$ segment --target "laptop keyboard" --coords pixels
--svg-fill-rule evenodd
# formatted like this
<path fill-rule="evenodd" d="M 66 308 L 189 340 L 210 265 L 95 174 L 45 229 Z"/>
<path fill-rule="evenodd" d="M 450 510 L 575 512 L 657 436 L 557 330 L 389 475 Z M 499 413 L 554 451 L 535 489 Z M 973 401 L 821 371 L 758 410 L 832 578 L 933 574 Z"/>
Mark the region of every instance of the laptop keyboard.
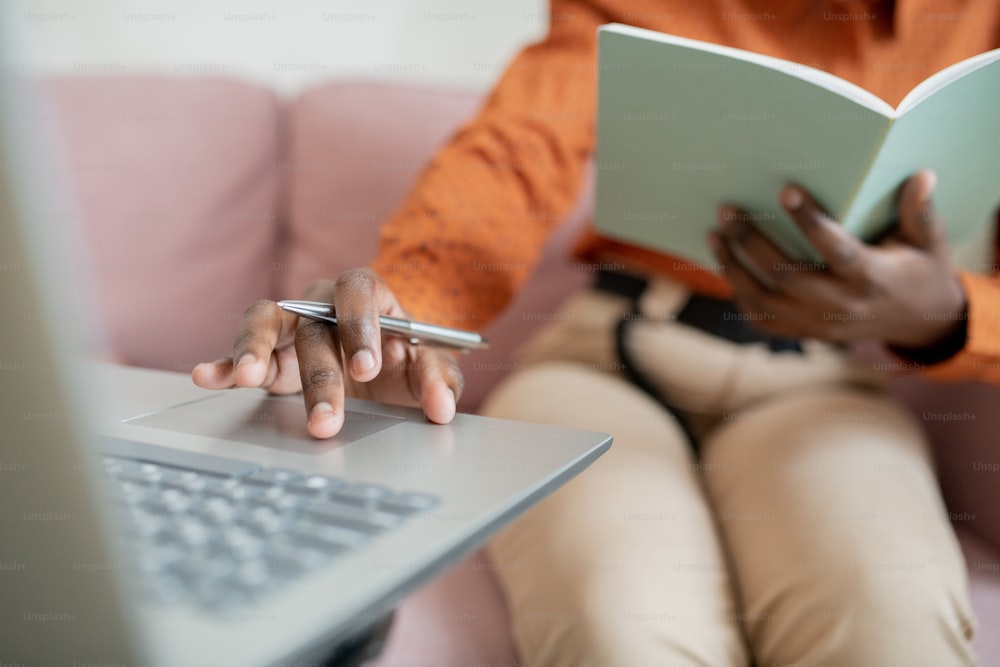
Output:
<path fill-rule="evenodd" d="M 239 611 L 306 573 L 322 568 L 340 556 L 359 549 L 440 503 L 437 497 L 423 493 L 394 491 L 382 486 L 320 475 L 304 475 L 293 471 L 261 467 L 251 463 L 110 438 L 102 444 L 103 470 L 118 489 L 112 494 L 124 543 L 134 551 L 139 584 L 150 599 L 163 603 L 191 603 L 219 613 Z"/>

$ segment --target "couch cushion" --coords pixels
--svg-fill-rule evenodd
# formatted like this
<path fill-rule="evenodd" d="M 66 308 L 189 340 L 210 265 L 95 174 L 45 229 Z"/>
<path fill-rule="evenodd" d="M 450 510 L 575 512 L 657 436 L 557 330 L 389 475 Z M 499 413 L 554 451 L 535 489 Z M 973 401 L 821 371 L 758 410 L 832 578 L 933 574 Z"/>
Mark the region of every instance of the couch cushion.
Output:
<path fill-rule="evenodd" d="M 279 294 L 285 298 L 297 297 L 315 279 L 336 277 L 342 270 L 367 264 L 375 255 L 379 225 L 400 203 L 423 165 L 464 119 L 470 117 L 481 99 L 473 93 L 368 83 L 334 83 L 305 92 L 293 106 L 289 119 L 291 148 L 284 167 L 288 183 L 288 229 L 276 267 Z M 473 353 L 461 359 L 467 382 L 460 409 L 473 411 L 489 388 L 513 368 L 508 354 L 542 322 L 564 295 L 588 279 L 586 271 L 572 263 L 566 249 L 591 208 L 588 188 L 575 211 L 546 247 L 543 263 L 505 313 L 484 332 L 493 343 L 490 351 Z"/>
<path fill-rule="evenodd" d="M 953 522 L 992 544 L 994 548 L 1000 550 L 1000 387 L 978 383 L 932 383 L 917 376 L 899 377 L 893 385 L 893 392 L 910 407 L 918 421 L 924 426 L 933 443 L 939 481 Z"/>
<path fill-rule="evenodd" d="M 88 243 L 112 358 L 132 364 L 189 372 L 196 362 L 216 358 L 231 347 L 235 326 L 244 308 L 252 301 L 270 296 L 276 231 L 279 104 L 267 89 L 222 79 L 183 79 L 161 76 L 56 78 L 50 85 L 57 131 L 63 140 L 76 199 Z"/>
<path fill-rule="evenodd" d="M 382 654 L 369 667 L 469 667 L 475 665 L 514 665 L 519 664 L 509 631 L 506 605 L 493 573 L 494 567 L 484 551 L 479 551 L 454 566 L 402 602 L 399 608 Z"/>
<path fill-rule="evenodd" d="M 995 549 L 966 529 L 961 527 L 956 530 L 969 571 L 970 592 L 973 608 L 977 618 L 978 626 L 974 644 L 982 665 L 1000 665 L 1000 618 L 1000 551 Z"/>

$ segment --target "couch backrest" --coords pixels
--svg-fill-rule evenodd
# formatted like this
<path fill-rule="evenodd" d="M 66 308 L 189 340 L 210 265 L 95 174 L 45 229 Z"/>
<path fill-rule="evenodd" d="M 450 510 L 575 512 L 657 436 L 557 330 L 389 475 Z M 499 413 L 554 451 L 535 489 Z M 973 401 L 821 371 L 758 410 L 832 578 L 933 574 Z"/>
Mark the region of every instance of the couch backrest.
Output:
<path fill-rule="evenodd" d="M 275 96 L 265 89 L 225 79 L 177 79 L 165 77 L 63 77 L 50 82 L 54 130 L 62 140 L 100 298 L 99 303 L 108 336 L 108 356 L 132 364 L 188 372 L 196 362 L 219 357 L 231 346 L 235 326 L 245 306 L 270 294 L 278 228 L 276 164 L 281 153 L 279 134 L 281 108 Z"/>

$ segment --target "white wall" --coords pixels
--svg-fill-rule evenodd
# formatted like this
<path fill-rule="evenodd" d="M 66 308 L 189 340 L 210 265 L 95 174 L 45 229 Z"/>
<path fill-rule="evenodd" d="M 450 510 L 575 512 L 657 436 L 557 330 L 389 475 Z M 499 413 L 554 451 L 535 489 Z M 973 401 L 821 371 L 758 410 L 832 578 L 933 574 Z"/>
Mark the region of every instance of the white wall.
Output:
<path fill-rule="evenodd" d="M 286 95 L 312 82 L 337 77 L 360 77 L 486 88 L 520 46 L 543 35 L 548 11 L 544 0 L 4 0 L 16 30 L 23 34 L 26 53 L 20 66 L 64 72 L 120 72 L 147 71 L 230 74 L 269 84 Z"/>

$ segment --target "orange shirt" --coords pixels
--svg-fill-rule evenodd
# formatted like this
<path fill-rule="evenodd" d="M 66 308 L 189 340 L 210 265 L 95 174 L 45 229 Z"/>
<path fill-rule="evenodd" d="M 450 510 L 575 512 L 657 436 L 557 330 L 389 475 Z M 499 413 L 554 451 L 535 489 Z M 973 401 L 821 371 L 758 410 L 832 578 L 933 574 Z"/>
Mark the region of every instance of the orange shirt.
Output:
<path fill-rule="evenodd" d="M 458 321 L 480 328 L 501 311 L 534 268 L 549 233 L 568 214 L 582 187 L 584 168 L 594 149 L 596 100 L 596 28 L 603 23 L 620 22 L 763 53 L 821 68 L 870 90 L 893 105 L 926 76 L 965 58 L 1000 46 L 1000 3 L 995 0 L 786 0 L 551 0 L 550 27 L 546 39 L 519 52 L 479 111 L 425 167 L 400 210 L 383 226 L 375 269 L 382 273 L 403 304 L 416 316 L 445 324 Z M 976 378 L 1000 381 L 1000 278 L 961 274 L 969 303 L 968 338 L 965 348 L 949 360 L 928 369 L 928 374 L 951 378 Z M 590 259 L 614 259 L 639 268 L 669 272 L 698 291 L 724 295 L 729 290 L 719 277 L 708 272 L 670 269 L 677 264 L 663 255 L 603 239 L 590 231 L 577 247 L 581 255 Z"/>

